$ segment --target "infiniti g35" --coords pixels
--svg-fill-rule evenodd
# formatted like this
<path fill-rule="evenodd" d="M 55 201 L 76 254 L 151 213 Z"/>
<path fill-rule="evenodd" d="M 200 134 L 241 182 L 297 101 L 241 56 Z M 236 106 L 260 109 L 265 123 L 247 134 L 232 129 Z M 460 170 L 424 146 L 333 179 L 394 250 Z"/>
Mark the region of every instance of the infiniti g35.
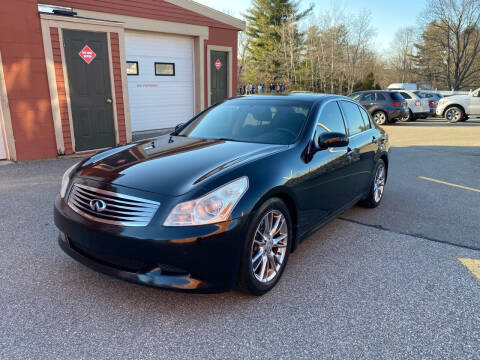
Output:
<path fill-rule="evenodd" d="M 366 111 L 348 98 L 339 96 L 296 94 L 296 95 L 237 98 L 225 101 L 207 109 L 170 134 L 105 151 L 82 161 L 66 171 L 54 208 L 55 222 L 60 231 L 59 244 L 67 254 L 91 268 L 126 280 L 151 286 L 190 291 L 226 291 L 237 286 L 259 296 L 274 287 L 281 277 L 290 255 L 303 240 L 336 216 L 358 202 L 368 207 L 375 207 L 381 202 L 387 178 L 389 148 L 386 133 L 373 122 Z"/>

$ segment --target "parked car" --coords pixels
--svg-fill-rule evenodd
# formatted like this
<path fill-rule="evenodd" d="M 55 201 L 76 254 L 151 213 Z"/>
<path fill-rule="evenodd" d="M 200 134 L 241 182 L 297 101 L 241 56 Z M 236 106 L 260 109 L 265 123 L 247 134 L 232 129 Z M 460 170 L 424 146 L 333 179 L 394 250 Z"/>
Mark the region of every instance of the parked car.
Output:
<path fill-rule="evenodd" d="M 394 123 L 398 120 L 406 116 L 408 111 L 407 104 L 403 97 L 397 93 L 388 91 L 362 91 L 350 94 L 349 97 L 358 102 L 369 111 L 373 119 L 378 125 L 382 125 Z"/>
<path fill-rule="evenodd" d="M 228 290 L 237 285 L 256 295 L 261 295 L 274 287 L 283 273 L 290 253 L 309 235 L 359 201 L 367 207 L 376 207 L 382 201 L 389 163 L 389 143 L 385 131 L 377 126 L 363 108 L 348 98 L 343 96 L 298 94 L 288 96 L 248 97 L 227 100 L 205 110 L 170 134 L 105 151 L 82 161 L 65 172 L 54 208 L 55 225 L 60 229 L 59 243 L 62 249 L 73 258 L 95 270 L 130 281 L 151 286 L 190 291 L 211 291 Z"/>
<path fill-rule="evenodd" d="M 437 116 L 443 117 L 450 122 L 455 122 L 464 121 L 468 120 L 469 116 L 480 116 L 480 88 L 472 92 L 467 95 L 455 95 L 444 98 L 439 101 L 436 111 Z"/>
<path fill-rule="evenodd" d="M 418 95 L 421 98 L 427 99 L 428 101 L 430 111 L 429 116 L 435 117 L 436 115 L 436 110 L 438 103 L 439 100 L 444 97 L 443 95 L 437 92 L 428 91 L 424 90 L 417 90 L 413 92 Z"/>
<path fill-rule="evenodd" d="M 399 120 L 405 122 L 410 121 L 414 121 L 419 118 L 425 118 L 429 115 L 430 111 L 428 100 L 420 98 L 419 96 L 412 91 L 406 90 L 391 90 L 400 94 L 406 101 L 408 105 L 408 110 L 406 116 Z"/>

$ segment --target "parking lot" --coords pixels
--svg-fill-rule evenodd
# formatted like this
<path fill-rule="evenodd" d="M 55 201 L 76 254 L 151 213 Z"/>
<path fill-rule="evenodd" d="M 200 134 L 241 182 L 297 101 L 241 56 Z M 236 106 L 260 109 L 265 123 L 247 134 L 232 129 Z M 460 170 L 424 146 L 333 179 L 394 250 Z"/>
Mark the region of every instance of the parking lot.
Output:
<path fill-rule="evenodd" d="M 40 358 L 44 359 L 193 358 L 305 358 L 354 359 L 358 358 L 419 359 L 480 359 L 480 269 L 465 266 L 459 259 L 480 259 L 480 118 L 450 125 L 442 120 L 429 119 L 386 127 L 392 147 L 389 177 L 383 202 L 374 210 L 354 207 L 306 240 L 290 258 L 283 278 L 271 292 L 260 298 L 252 297 L 236 291 L 209 295 L 184 294 L 139 286 L 101 275 L 77 263 L 62 252 L 57 244 L 57 231 L 53 223 L 52 209 L 62 173 L 78 159 L 49 160 L 0 166 L 0 312 L 0 359 Z"/>

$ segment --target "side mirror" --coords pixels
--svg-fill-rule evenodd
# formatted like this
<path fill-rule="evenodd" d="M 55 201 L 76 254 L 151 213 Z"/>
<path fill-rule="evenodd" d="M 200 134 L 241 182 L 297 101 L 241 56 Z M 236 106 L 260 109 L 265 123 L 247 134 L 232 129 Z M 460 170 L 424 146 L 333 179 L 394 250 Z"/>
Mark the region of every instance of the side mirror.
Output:
<path fill-rule="evenodd" d="M 335 132 L 330 132 L 326 133 L 323 133 L 319 135 L 315 143 L 317 150 L 322 150 L 333 147 L 344 147 L 349 144 L 349 140 L 346 134 Z"/>

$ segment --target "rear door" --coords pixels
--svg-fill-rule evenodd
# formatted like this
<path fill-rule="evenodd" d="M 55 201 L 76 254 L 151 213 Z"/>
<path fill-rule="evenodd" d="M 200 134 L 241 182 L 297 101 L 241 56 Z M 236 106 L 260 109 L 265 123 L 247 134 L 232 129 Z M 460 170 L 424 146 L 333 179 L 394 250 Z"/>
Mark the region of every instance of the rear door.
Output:
<path fill-rule="evenodd" d="M 376 148 L 375 144 L 377 140 L 375 136 L 376 132 L 368 119 L 364 120 L 361 108 L 354 103 L 349 101 L 340 101 L 342 111 L 347 123 L 349 138 L 349 146 L 348 153 L 351 163 L 348 180 L 348 190 L 352 199 L 357 197 L 365 193 L 370 185 L 371 175 Z"/>
<path fill-rule="evenodd" d="M 477 90 L 477 91 L 473 93 L 473 95 L 470 100 L 470 114 L 475 115 L 480 115 L 480 89 Z"/>

